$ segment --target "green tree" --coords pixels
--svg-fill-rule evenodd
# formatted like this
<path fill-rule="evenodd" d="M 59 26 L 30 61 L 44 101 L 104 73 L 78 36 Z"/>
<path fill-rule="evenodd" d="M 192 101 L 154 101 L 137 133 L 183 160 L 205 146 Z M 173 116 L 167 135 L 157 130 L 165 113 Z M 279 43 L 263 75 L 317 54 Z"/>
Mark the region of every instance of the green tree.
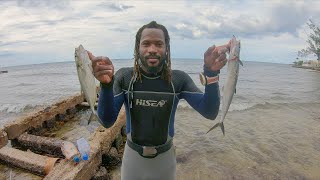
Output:
<path fill-rule="evenodd" d="M 303 54 L 307 53 L 316 55 L 318 60 L 320 61 L 320 29 L 310 18 L 309 21 L 307 24 L 310 29 L 312 32 L 309 34 L 307 42 L 308 43 L 308 47 L 298 52 L 299 55 L 299 53 Z"/>
<path fill-rule="evenodd" d="M 303 59 L 307 57 L 310 53 L 308 50 L 303 49 L 299 51 L 298 52 L 298 57 L 302 58 Z"/>

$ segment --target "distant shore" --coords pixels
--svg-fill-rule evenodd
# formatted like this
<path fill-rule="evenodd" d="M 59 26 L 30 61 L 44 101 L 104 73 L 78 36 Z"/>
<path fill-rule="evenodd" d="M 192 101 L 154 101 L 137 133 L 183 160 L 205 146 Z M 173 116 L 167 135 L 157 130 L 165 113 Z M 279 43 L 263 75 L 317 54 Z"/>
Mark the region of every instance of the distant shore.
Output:
<path fill-rule="evenodd" d="M 313 67 L 309 66 L 297 65 L 293 65 L 291 66 L 297 68 L 308 69 L 313 70 L 320 71 L 320 67 Z"/>
<path fill-rule="evenodd" d="M 306 60 L 301 60 L 296 62 L 291 66 L 294 67 L 298 68 L 309 69 L 319 71 L 320 71 L 320 61 L 316 60 L 310 60 L 304 61 Z"/>

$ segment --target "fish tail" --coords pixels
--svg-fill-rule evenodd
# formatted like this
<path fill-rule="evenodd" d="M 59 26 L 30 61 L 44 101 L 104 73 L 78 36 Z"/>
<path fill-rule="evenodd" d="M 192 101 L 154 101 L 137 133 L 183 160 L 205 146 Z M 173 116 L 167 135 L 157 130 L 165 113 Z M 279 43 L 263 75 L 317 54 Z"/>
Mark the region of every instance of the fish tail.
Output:
<path fill-rule="evenodd" d="M 212 130 L 218 127 L 220 127 L 224 136 L 225 136 L 224 123 L 223 122 L 219 122 L 217 123 L 211 128 L 210 128 L 206 134 L 210 132 Z"/>
<path fill-rule="evenodd" d="M 88 125 L 89 125 L 91 121 L 95 120 L 99 120 L 97 121 L 101 122 L 100 119 L 95 111 L 93 111 L 90 116 L 90 117 L 88 121 Z"/>
<path fill-rule="evenodd" d="M 225 123 L 221 122 L 220 127 L 222 131 L 223 135 L 224 137 L 225 135 L 225 133 L 224 124 Z"/>
<path fill-rule="evenodd" d="M 209 129 L 207 133 L 208 133 L 212 130 L 219 126 L 220 126 L 221 123 L 219 122 L 220 123 L 216 123 L 213 127 Z"/>

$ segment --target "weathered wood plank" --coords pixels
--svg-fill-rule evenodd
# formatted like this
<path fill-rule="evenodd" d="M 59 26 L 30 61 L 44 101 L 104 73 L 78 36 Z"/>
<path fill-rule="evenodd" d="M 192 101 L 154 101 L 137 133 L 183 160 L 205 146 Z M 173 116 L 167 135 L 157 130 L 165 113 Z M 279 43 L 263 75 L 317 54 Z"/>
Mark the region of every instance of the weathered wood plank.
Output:
<path fill-rule="evenodd" d="M 2 129 L 0 129 L 0 148 L 4 147 L 8 142 L 8 140 L 7 133 Z"/>
<path fill-rule="evenodd" d="M 55 179 L 64 180 L 76 180 L 80 179 L 83 180 L 87 180 L 91 179 L 96 172 L 98 170 L 102 160 L 102 154 L 106 154 L 109 150 L 112 144 L 112 143 L 119 133 L 121 133 L 121 129 L 125 124 L 125 116 L 124 107 L 122 107 L 118 117 L 115 124 L 111 127 L 107 129 L 101 126 L 97 128 L 97 129 L 89 141 L 91 149 L 91 153 L 88 161 L 82 161 L 76 166 L 71 162 L 66 160 L 62 160 L 59 164 L 57 164 L 54 168 L 44 179 L 49 180 L 57 180 Z"/>
<path fill-rule="evenodd" d="M 21 168 L 25 169 L 37 174 L 41 175 L 45 175 L 47 174 L 53 169 L 54 165 L 58 159 L 59 158 L 56 158 L 48 157 L 36 154 L 30 151 L 23 151 L 13 148 L 5 146 L 0 149 L 0 160 L 8 164 Z"/>
<path fill-rule="evenodd" d="M 20 146 L 24 148 L 30 149 L 37 152 L 50 154 L 53 155 L 63 158 L 64 156 L 62 153 L 61 149 L 63 142 L 65 142 L 66 141 L 57 138 L 53 138 L 38 136 L 33 135 L 25 133 L 24 133 L 17 138 L 15 144 Z"/>
<path fill-rule="evenodd" d="M 84 98 L 82 94 L 78 94 L 74 96 L 72 96 L 53 105 L 40 111 L 23 117 L 20 117 L 14 121 L 5 125 L 4 128 L 7 134 L 9 140 L 10 139 L 11 140 L 16 138 L 29 129 L 33 127 L 36 127 L 41 126 L 44 121 L 52 119 L 56 117 L 56 115 L 61 114 L 65 114 L 67 109 L 69 109 L 82 102 L 83 102 Z"/>

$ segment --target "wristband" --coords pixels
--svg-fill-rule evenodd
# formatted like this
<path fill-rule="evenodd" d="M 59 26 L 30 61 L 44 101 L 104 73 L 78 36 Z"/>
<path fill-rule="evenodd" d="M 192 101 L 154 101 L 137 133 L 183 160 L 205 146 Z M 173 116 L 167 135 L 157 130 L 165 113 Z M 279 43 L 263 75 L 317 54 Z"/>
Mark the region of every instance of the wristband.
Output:
<path fill-rule="evenodd" d="M 199 74 L 200 80 L 202 85 L 204 86 L 215 83 L 219 81 L 219 77 L 218 75 L 213 77 L 210 77 L 206 76 L 202 73 Z"/>

